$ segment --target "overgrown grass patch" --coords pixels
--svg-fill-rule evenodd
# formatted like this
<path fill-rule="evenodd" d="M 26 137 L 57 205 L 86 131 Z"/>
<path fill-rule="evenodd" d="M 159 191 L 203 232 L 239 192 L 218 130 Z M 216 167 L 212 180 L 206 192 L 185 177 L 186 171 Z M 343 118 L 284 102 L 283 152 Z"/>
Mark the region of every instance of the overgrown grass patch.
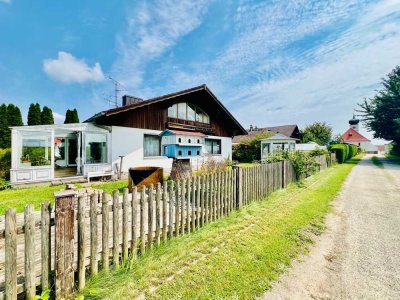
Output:
<path fill-rule="evenodd" d="M 343 182 L 359 159 L 354 159 L 346 163 L 329 168 L 307 179 L 301 184 L 292 184 L 287 189 L 276 192 L 263 201 L 253 203 L 239 211 L 206 226 L 192 234 L 173 239 L 147 253 L 129 265 L 109 273 L 102 272 L 96 277 L 89 280 L 83 293 L 86 299 L 131 299 L 144 294 L 147 299 L 157 298 L 166 299 L 223 299 L 227 298 L 250 299 L 263 294 L 296 257 L 306 252 L 312 241 L 313 234 L 320 234 L 324 229 L 324 217 L 330 208 L 330 201 L 334 199 Z"/>
<path fill-rule="evenodd" d="M 6 210 L 11 207 L 15 207 L 18 212 L 22 212 L 27 204 L 33 204 L 37 210 L 40 208 L 41 203 L 48 201 L 54 203 L 53 193 L 60 190 L 64 189 L 65 185 L 60 185 L 58 186 L 42 186 L 22 188 L 12 189 L 0 191 L 0 215 L 4 215 Z M 122 191 L 127 185 L 127 180 L 122 180 L 120 181 L 109 182 L 99 183 L 94 183 L 92 186 L 97 189 L 101 189 L 105 191 L 110 193 L 114 190 Z M 77 186 L 81 186 L 78 183 Z"/>

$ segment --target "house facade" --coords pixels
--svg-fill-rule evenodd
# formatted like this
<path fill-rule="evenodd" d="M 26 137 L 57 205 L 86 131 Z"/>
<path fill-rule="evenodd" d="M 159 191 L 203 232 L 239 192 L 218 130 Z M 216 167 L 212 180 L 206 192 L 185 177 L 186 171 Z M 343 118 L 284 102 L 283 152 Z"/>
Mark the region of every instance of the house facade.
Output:
<path fill-rule="evenodd" d="M 172 161 L 181 154 L 182 158 L 189 159 L 194 169 L 199 168 L 204 161 L 210 158 L 218 160 L 232 159 L 232 138 L 237 135 L 247 134 L 245 130 L 205 84 L 193 88 L 151 99 L 145 100 L 130 96 L 123 96 L 123 106 L 98 113 L 83 123 L 75 124 L 24 126 L 12 128 L 12 159 L 11 178 L 12 184 L 46 181 L 74 177 L 86 177 L 93 173 L 110 175 L 119 172 L 127 172 L 130 167 L 148 166 L 161 167 L 168 173 L 172 166 Z M 173 146 L 164 142 L 170 137 L 182 140 Z M 175 152 L 173 157 L 170 151 L 173 147 Z M 173 134 L 163 135 L 166 131 Z"/>
<path fill-rule="evenodd" d="M 355 145 L 359 147 L 364 151 L 368 153 L 378 153 L 378 149 L 376 145 L 372 144 L 370 140 L 362 135 L 359 131 L 359 124 L 360 120 L 358 119 L 353 115 L 353 118 L 349 120 L 349 123 L 350 127 L 342 136 L 343 141 L 346 143 Z"/>

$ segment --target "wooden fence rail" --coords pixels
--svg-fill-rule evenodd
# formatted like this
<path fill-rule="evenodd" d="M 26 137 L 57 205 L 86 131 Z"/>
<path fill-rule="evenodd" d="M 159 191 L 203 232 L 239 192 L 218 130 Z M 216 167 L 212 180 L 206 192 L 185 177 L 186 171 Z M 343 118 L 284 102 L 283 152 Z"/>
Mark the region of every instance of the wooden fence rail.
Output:
<path fill-rule="evenodd" d="M 53 289 L 57 298 L 67 297 L 76 290 L 84 289 L 87 275 L 96 275 L 100 269 L 118 268 L 120 264 L 173 237 L 193 232 L 205 225 L 222 217 L 243 206 L 266 197 L 276 190 L 283 188 L 296 180 L 294 167 L 288 160 L 246 168 L 235 167 L 229 171 L 197 176 L 187 180 L 170 181 L 154 186 L 143 187 L 139 192 L 135 187 L 130 194 L 126 188 L 121 197 L 116 190 L 112 196 L 99 190 L 85 189 L 63 191 L 55 194 L 55 210 L 51 210 L 49 203 L 42 204 L 41 211 L 34 211 L 33 206 L 28 205 L 23 214 L 16 214 L 14 207 L 8 209 L 4 218 L 0 218 L 0 298 L 16 299 L 19 294 L 24 294 L 28 300 L 42 290 Z M 334 157 L 315 157 L 320 171 L 333 163 Z"/>

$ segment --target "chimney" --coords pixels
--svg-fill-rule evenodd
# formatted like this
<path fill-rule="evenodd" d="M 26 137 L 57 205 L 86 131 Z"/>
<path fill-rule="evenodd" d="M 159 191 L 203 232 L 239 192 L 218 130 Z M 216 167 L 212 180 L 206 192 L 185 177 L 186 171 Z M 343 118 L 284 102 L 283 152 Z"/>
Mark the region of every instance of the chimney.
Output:
<path fill-rule="evenodd" d="M 126 95 L 125 95 L 123 96 L 122 97 L 122 106 L 124 106 L 138 103 L 144 101 L 144 100 L 138 97 Z"/>

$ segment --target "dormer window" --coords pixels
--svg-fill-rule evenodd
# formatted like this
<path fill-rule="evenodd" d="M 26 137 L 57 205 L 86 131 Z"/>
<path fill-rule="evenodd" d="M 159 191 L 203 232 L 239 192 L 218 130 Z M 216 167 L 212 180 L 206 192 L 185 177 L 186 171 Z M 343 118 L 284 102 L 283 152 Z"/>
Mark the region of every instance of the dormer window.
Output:
<path fill-rule="evenodd" d="M 175 104 L 168 108 L 168 117 L 181 119 L 183 120 L 194 121 L 204 123 L 210 123 L 210 119 L 208 115 L 200 108 L 194 104 L 182 102 L 183 103 L 179 103 Z"/>

